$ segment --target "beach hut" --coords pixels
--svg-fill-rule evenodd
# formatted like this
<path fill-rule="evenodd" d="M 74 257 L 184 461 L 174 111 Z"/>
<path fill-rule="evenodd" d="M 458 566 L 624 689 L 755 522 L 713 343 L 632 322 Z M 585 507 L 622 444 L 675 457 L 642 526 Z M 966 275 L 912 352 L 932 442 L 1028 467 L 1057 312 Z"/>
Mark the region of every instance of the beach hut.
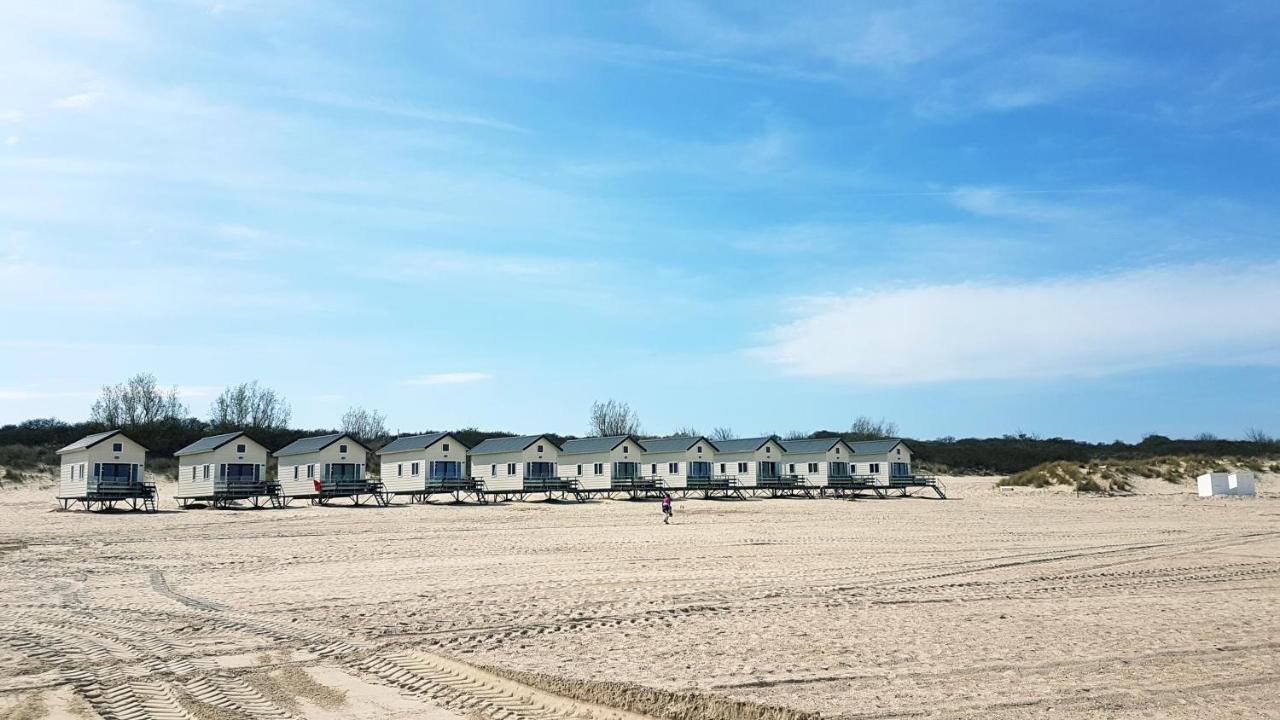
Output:
<path fill-rule="evenodd" d="M 403 437 L 393 440 L 379 450 L 380 474 L 384 489 L 388 494 L 409 495 L 417 499 L 424 499 L 429 495 L 439 493 L 454 493 L 463 491 L 468 477 L 466 468 L 467 446 L 447 431 L 427 434 Z"/>
<path fill-rule="evenodd" d="M 872 480 L 880 484 L 890 484 L 895 479 L 908 479 L 913 477 L 911 449 L 900 439 L 889 439 L 847 442 L 852 455 L 850 459 L 850 474 L 859 478 Z"/>
<path fill-rule="evenodd" d="M 59 450 L 60 460 L 60 484 L 57 498 L 65 509 L 78 502 L 88 509 L 112 509 L 122 504 L 136 510 L 155 511 L 156 490 L 154 484 L 145 482 L 145 457 L 147 449 L 116 429 L 87 436 Z"/>
<path fill-rule="evenodd" d="M 287 503 L 289 499 L 309 499 L 316 503 L 323 503 L 332 498 L 348 497 L 358 505 L 365 499 L 371 498 L 384 505 L 386 501 L 380 483 L 366 479 L 365 468 L 368 451 L 366 447 L 347 434 L 336 433 L 299 439 L 273 453 L 278 460 L 277 477 L 281 495 Z"/>
<path fill-rule="evenodd" d="M 521 494 L 527 489 L 539 491 L 558 479 L 559 445 L 545 435 L 490 438 L 478 444 L 469 451 L 473 476 L 482 482 L 485 492 L 492 494 Z"/>
<path fill-rule="evenodd" d="M 755 488 L 760 486 L 762 481 L 766 484 L 781 479 L 782 461 L 785 452 L 778 440 L 773 437 L 760 437 L 756 438 L 714 441 L 717 475 L 730 477 L 737 488 Z"/>
<path fill-rule="evenodd" d="M 175 452 L 179 465 L 175 499 L 184 507 L 196 501 L 208 502 L 217 507 L 225 507 L 234 501 L 248 500 L 256 507 L 265 499 L 275 500 L 274 486 L 267 482 L 267 449 L 242 431 L 237 431 L 203 438 Z"/>
<path fill-rule="evenodd" d="M 640 461 L 643 450 L 640 443 L 631 435 L 585 438 L 564 441 L 560 446 L 559 459 L 560 475 L 575 479 L 579 490 L 588 492 L 608 491 L 615 488 L 630 489 L 641 474 Z"/>
<path fill-rule="evenodd" d="M 693 485 L 701 487 L 709 482 L 713 472 L 715 453 L 713 443 L 702 436 L 676 436 L 664 438 L 646 439 L 641 441 L 643 452 L 641 456 L 641 472 L 649 477 L 654 478 L 666 489 L 684 489 Z"/>
<path fill-rule="evenodd" d="M 831 479 L 844 480 L 851 476 L 849 465 L 853 453 L 848 444 L 839 437 L 818 439 L 786 440 L 780 442 L 784 450 L 784 474 L 795 478 L 806 487 L 829 487 Z"/>

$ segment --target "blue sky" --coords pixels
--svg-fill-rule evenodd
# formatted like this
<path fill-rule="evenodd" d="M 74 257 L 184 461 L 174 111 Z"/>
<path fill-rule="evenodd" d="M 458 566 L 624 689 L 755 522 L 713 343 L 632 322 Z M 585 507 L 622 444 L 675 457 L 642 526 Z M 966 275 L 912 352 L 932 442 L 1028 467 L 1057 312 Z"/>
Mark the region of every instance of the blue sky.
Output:
<path fill-rule="evenodd" d="M 1092 13 L 1075 3 L 476 3 L 174 2 L 139 4 L 73 0 L 57 3 L 6 3 L 0 34 L 0 371 L 0 423 L 41 416 L 83 419 L 98 388 L 143 370 L 178 388 L 197 416 L 224 385 L 256 378 L 290 398 L 296 426 L 331 427 L 351 404 L 384 410 L 392 430 L 466 427 L 582 434 L 593 399 L 628 400 L 649 432 L 728 426 L 743 434 L 846 427 L 856 415 L 890 418 L 915 438 L 1031 432 L 1096 439 L 1280 429 L 1280 60 L 1276 3 L 1131 3 Z"/>

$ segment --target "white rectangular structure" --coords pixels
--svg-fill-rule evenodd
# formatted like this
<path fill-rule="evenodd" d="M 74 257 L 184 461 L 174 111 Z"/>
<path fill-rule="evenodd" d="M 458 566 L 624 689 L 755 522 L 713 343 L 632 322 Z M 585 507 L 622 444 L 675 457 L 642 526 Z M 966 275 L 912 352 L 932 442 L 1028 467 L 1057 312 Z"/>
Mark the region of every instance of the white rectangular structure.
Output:
<path fill-rule="evenodd" d="M 1237 471 L 1235 472 L 1217 472 L 1205 473 L 1197 478 L 1197 485 L 1198 495 L 1202 497 L 1223 496 L 1256 496 L 1256 488 L 1253 473 L 1246 471 Z"/>
<path fill-rule="evenodd" d="M 850 474 L 856 477 L 869 478 L 880 484 L 886 484 L 893 478 L 907 478 L 913 475 L 911 450 L 901 439 L 889 438 L 888 439 L 864 441 L 853 441 L 846 443 L 853 454 L 850 460 Z"/>
<path fill-rule="evenodd" d="M 641 475 L 659 480 L 663 488 L 678 489 L 689 487 L 690 477 L 707 483 L 714 474 L 715 447 L 711 441 L 702 436 L 675 436 L 671 437 L 642 440 Z"/>
<path fill-rule="evenodd" d="M 732 478 L 738 487 L 759 487 L 761 479 L 771 480 L 780 478 L 782 474 L 782 464 L 785 451 L 780 443 L 772 437 L 753 438 L 715 441 L 715 453 L 716 475 Z"/>
<path fill-rule="evenodd" d="M 614 486 L 614 480 L 631 481 L 638 480 L 641 474 L 640 463 L 642 451 L 640 443 L 631 435 L 566 440 L 560 445 L 559 462 L 559 474 L 564 477 L 575 479 L 579 490 L 607 490 Z"/>
<path fill-rule="evenodd" d="M 560 447 L 546 435 L 491 438 L 482 441 L 469 451 L 473 477 L 483 481 L 485 492 L 519 492 L 524 489 L 524 478 L 547 479 L 558 477 L 558 463 Z"/>
<path fill-rule="evenodd" d="M 316 497 L 362 486 L 366 482 L 365 469 L 368 449 L 349 435 L 338 433 L 300 439 L 273 453 L 278 459 L 277 478 L 283 498 Z"/>
<path fill-rule="evenodd" d="M 175 499 L 213 499 L 223 496 L 241 496 L 247 494 L 266 494 L 268 450 L 241 431 L 203 438 L 175 452 L 179 462 Z"/>
<path fill-rule="evenodd" d="M 784 474 L 796 477 L 809 487 L 828 487 L 830 477 L 849 478 L 851 474 L 849 466 L 853 453 L 847 443 L 838 437 L 834 438 L 795 440 L 785 440 L 781 443 L 784 450 Z"/>
<path fill-rule="evenodd" d="M 448 433 L 439 432 L 429 434 L 404 437 L 393 440 L 378 451 L 381 480 L 386 491 L 396 493 L 420 493 L 425 490 L 429 481 L 457 480 L 467 477 L 467 446 Z"/>
<path fill-rule="evenodd" d="M 81 498 L 109 492 L 117 494 L 121 493 L 140 492 L 144 482 L 146 448 L 126 436 L 118 429 L 87 436 L 59 450 L 60 460 L 60 478 L 59 497 Z"/>

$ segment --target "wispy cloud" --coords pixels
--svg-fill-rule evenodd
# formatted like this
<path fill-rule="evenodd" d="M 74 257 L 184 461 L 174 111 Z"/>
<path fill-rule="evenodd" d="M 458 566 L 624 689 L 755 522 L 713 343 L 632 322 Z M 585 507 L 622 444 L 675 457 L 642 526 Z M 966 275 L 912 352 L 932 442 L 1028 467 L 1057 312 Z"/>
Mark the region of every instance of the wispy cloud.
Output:
<path fill-rule="evenodd" d="M 453 385 L 477 382 L 492 379 L 490 374 L 479 372 L 450 372 L 425 375 L 415 377 L 404 380 L 401 384 L 419 386 L 444 385 Z"/>
<path fill-rule="evenodd" d="M 90 108 L 95 105 L 104 97 L 103 93 L 97 92 L 85 92 L 64 97 L 54 102 L 53 107 L 61 109 L 81 110 Z"/>
<path fill-rule="evenodd" d="M 959 380 L 1096 376 L 1135 370 L 1188 365 L 1280 365 L 1280 315 L 1259 310 L 1280 306 L 1280 262 L 1257 264 L 1206 264 L 1150 268 L 1103 275 L 1000 284 L 968 283 L 853 293 L 846 296 L 800 300 L 800 319 L 769 331 L 763 344 L 750 353 L 794 375 L 832 378 L 868 384 L 899 384 Z"/>

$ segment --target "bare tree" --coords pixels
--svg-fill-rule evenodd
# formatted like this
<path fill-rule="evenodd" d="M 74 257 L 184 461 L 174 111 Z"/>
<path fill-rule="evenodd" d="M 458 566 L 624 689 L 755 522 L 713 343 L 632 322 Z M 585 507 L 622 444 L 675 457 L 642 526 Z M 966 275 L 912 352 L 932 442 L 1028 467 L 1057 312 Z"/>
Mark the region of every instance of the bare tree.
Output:
<path fill-rule="evenodd" d="M 188 412 L 186 406 L 180 401 L 176 387 L 165 390 L 160 389 L 154 375 L 147 373 L 139 373 L 125 382 L 112 386 L 104 386 L 100 396 L 91 407 L 90 420 L 112 427 L 126 427 L 144 425 L 161 421 L 179 419 Z"/>
<path fill-rule="evenodd" d="M 785 435 L 785 440 L 801 440 L 810 438 L 810 434 L 804 431 L 792 430 Z"/>
<path fill-rule="evenodd" d="M 1210 432 L 1202 432 L 1195 436 L 1194 440 L 1201 441 L 1216 441 L 1220 439 L 1218 436 Z"/>
<path fill-rule="evenodd" d="M 673 437 L 698 437 L 702 435 L 697 429 L 690 426 L 675 429 L 672 434 Z"/>
<path fill-rule="evenodd" d="M 640 424 L 638 416 L 634 413 L 627 403 L 611 399 L 604 402 L 594 402 L 591 411 L 589 432 L 600 437 L 614 436 L 640 433 Z"/>
<path fill-rule="evenodd" d="M 385 415 L 375 410 L 368 410 L 362 407 L 351 407 L 342 415 L 341 424 L 343 432 L 366 444 L 388 436 L 385 424 Z"/>
<path fill-rule="evenodd" d="M 1259 428 L 1251 427 L 1245 433 L 1245 440 L 1249 442 L 1264 444 L 1276 444 L 1278 441 L 1276 437 L 1272 436 Z"/>
<path fill-rule="evenodd" d="M 722 440 L 728 440 L 737 439 L 737 436 L 733 429 L 728 427 L 715 427 L 712 431 L 710 439 L 713 441 Z"/>
<path fill-rule="evenodd" d="M 896 423 L 884 420 L 876 421 L 866 416 L 861 416 L 854 420 L 846 436 L 853 440 L 870 440 L 887 438 L 897 436 L 898 430 Z"/>
<path fill-rule="evenodd" d="M 275 429 L 287 427 L 291 414 L 291 409 L 285 398 L 269 388 L 260 387 L 257 380 L 228 387 L 213 402 L 210 413 L 210 424 L 220 427 L 227 427 L 259 429 Z"/>

